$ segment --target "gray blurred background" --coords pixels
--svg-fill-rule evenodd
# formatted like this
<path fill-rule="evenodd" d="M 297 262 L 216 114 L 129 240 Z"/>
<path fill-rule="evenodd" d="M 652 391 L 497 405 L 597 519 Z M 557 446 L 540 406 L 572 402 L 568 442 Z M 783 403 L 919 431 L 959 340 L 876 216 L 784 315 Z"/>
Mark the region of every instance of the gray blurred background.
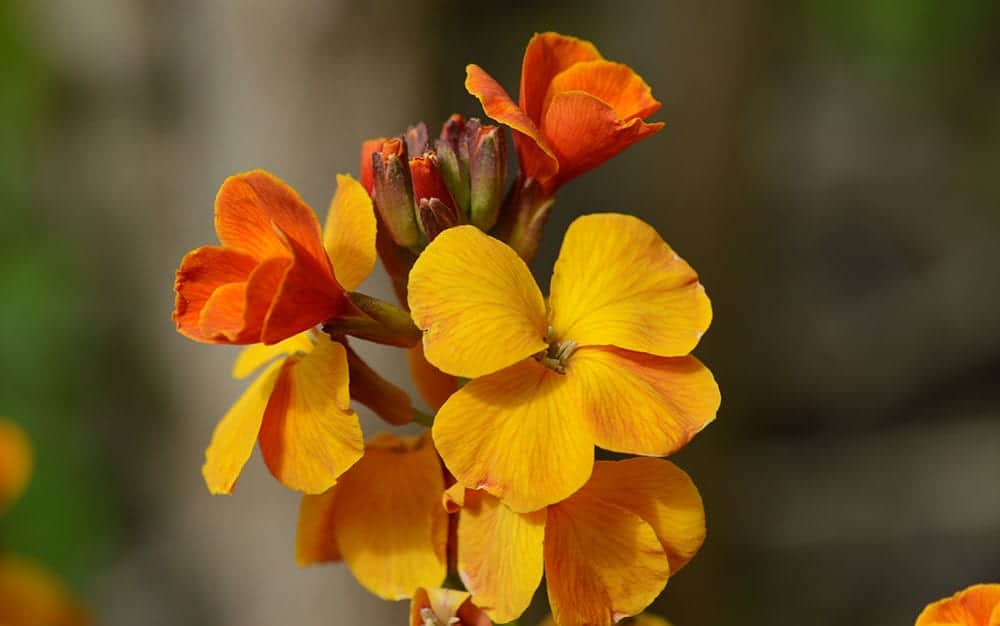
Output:
<path fill-rule="evenodd" d="M 142 2 L 135 0 L 0 2 L 0 295 L 0 412 L 24 423 L 38 447 L 37 479 L 2 527 L 5 547 L 39 558 L 65 577 L 106 625 L 402 624 L 406 608 L 367 596 L 340 565 L 299 571 L 292 560 L 298 498 L 272 480 L 258 457 L 250 461 L 234 497 L 212 498 L 203 485 L 199 469 L 213 426 L 242 388 L 227 376 L 235 350 L 193 344 L 175 333 L 170 319 L 173 271 L 185 251 L 213 241 L 212 200 L 221 180 L 235 172 L 262 166 L 284 178 L 324 214 L 338 172 L 357 172 L 360 142 L 424 119 L 434 129 L 452 112 L 482 115 L 463 87 L 465 63 L 479 62 L 515 94 L 523 49 L 532 32 L 551 29 L 593 40 L 608 58 L 632 64 L 654 88 L 667 129 L 563 189 L 534 269 L 545 286 L 565 225 L 582 212 L 626 211 L 649 220 L 698 271 L 713 300 L 716 321 L 696 352 L 714 371 L 724 392 L 720 419 L 675 458 L 703 490 L 710 534 L 701 555 L 671 583 L 655 608 L 680 626 L 910 624 L 924 604 L 974 582 L 1000 579 L 1000 40 L 1000 5 L 992 0 L 941 2 L 584 2 L 523 8 L 467 2 Z M 403 360 L 388 348 L 364 352 L 400 383 L 407 379 Z M 389 297 L 381 269 L 364 290 Z"/>

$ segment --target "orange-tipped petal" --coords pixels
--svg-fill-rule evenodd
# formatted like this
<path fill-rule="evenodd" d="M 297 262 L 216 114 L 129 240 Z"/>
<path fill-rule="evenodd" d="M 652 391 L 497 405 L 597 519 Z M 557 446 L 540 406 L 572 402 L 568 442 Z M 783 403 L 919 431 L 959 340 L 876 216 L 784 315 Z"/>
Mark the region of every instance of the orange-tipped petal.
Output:
<path fill-rule="evenodd" d="M 51 572 L 32 562 L 9 554 L 0 556 L 0 624 L 7 626 L 84 626 L 91 623 L 87 613 L 61 582 Z"/>
<path fill-rule="evenodd" d="M 608 503 L 614 504 L 638 515 L 652 527 L 669 560 L 671 573 L 675 573 L 687 563 L 701 547 L 706 535 L 704 510 L 700 494 L 688 475 L 668 460 L 649 458 L 633 458 L 614 462 L 601 461 L 596 463 L 592 477 L 581 491 Z"/>
<path fill-rule="evenodd" d="M 185 256 L 176 274 L 175 285 L 176 298 L 173 316 L 179 332 L 189 338 L 197 341 L 221 343 L 226 339 L 204 334 L 202 330 L 201 315 L 206 305 L 216 290 L 230 284 L 245 283 L 256 265 L 254 259 L 247 254 L 218 246 L 204 246 L 193 251 Z"/>
<path fill-rule="evenodd" d="M 599 348 L 578 349 L 570 358 L 566 374 L 572 381 L 592 430 L 595 443 L 599 447 L 618 452 L 659 456 L 669 454 L 681 448 L 715 418 L 721 399 L 719 388 L 710 371 L 694 357 L 661 357 L 609 347 Z"/>
<path fill-rule="evenodd" d="M 670 566 L 652 527 L 636 514 L 581 491 L 565 501 L 548 508 L 545 537 L 545 570 L 549 600 L 556 623 L 569 626 L 610 626 L 625 617 L 638 614 L 648 606 L 663 589 L 670 575 Z"/>
<path fill-rule="evenodd" d="M 520 105 L 529 118 L 537 122 L 541 120 L 546 95 L 553 80 L 561 73 L 578 63 L 602 59 L 600 52 L 591 42 L 553 32 L 535 33 L 527 45 L 523 59 L 519 99 Z"/>
<path fill-rule="evenodd" d="M 915 626 L 1000 626 L 1000 584 L 977 584 L 958 592 L 952 596 L 930 604 L 922 611 L 917 620 Z"/>
<path fill-rule="evenodd" d="M 441 588 L 419 588 L 411 601 L 410 618 L 410 626 L 425 626 L 432 624 L 470 626 L 491 626 L 491 622 L 484 612 L 472 603 L 468 592 Z"/>
<path fill-rule="evenodd" d="M 543 571 L 543 542 L 545 538 L 546 510 L 525 514 L 515 513 L 496 498 L 480 491 L 468 491 L 459 516 L 458 529 L 458 570 L 463 583 L 473 596 L 474 602 L 496 622 L 503 623 L 517 619 L 528 606 L 540 582 Z"/>
<path fill-rule="evenodd" d="M 593 437 L 582 413 L 579 393 L 566 376 L 560 375 L 530 358 L 489 376 L 474 380 L 452 395 L 437 413 L 433 428 L 434 442 L 446 465 L 459 482 L 471 489 L 482 489 L 501 498 L 515 511 L 532 511 L 566 498 L 585 483 L 593 468 Z"/>
<path fill-rule="evenodd" d="M 246 346 L 239 353 L 233 367 L 232 376 L 236 379 L 244 379 L 268 363 L 277 358 L 297 353 L 307 353 L 311 351 L 314 345 L 309 332 L 294 335 L 278 343 L 269 345 L 257 343 Z"/>
<path fill-rule="evenodd" d="M 373 154 L 381 151 L 386 138 L 377 138 L 364 141 L 362 145 L 360 160 L 360 170 L 361 184 L 369 195 L 371 194 L 374 182 L 374 171 L 372 159 Z"/>
<path fill-rule="evenodd" d="M 31 446 L 27 436 L 21 428 L 14 422 L 0 418 L 0 515 L 14 502 L 19 498 L 27 486 L 30 479 L 33 467 L 33 455 Z"/>
<path fill-rule="evenodd" d="M 268 366 L 256 380 L 252 382 L 243 394 L 220 421 L 214 430 L 211 441 L 206 451 L 206 459 L 202 471 L 205 480 L 210 492 L 214 494 L 231 494 L 243 467 L 249 458 L 257 441 L 266 408 L 283 362 L 275 362 Z"/>
<path fill-rule="evenodd" d="M 441 504 L 444 487 L 443 472 L 429 437 L 401 439 L 383 433 L 369 443 L 361 460 L 341 477 L 333 509 L 333 525 L 338 548 L 357 580 L 370 591 L 385 599 L 396 600 L 411 597 L 418 587 L 439 587 L 446 573 L 447 514 Z"/>
<path fill-rule="evenodd" d="M 545 304 L 540 291 L 524 261 L 507 245 L 485 234 L 474 226 L 460 226 L 443 231 L 422 253 L 412 268 L 409 279 L 409 304 L 415 325 L 424 330 L 423 343 L 426 359 L 445 373 L 472 378 L 495 372 L 546 348 Z"/>
<path fill-rule="evenodd" d="M 337 190 L 331 203 L 324 228 L 323 242 L 332 264 L 336 279 L 345 290 L 352 291 L 362 284 L 374 268 L 376 257 L 376 219 L 371 197 L 362 184 L 349 175 L 337 174 Z"/>
<path fill-rule="evenodd" d="M 438 410 L 444 403 L 458 388 L 458 378 L 441 371 L 428 362 L 424 356 L 422 343 L 408 350 L 408 361 L 412 377 L 419 393 L 432 409 Z"/>
<path fill-rule="evenodd" d="M 573 91 L 585 92 L 612 106 L 619 121 L 627 121 L 636 118 L 644 118 L 655 112 L 662 106 L 652 95 L 651 88 L 633 69 L 624 64 L 603 60 L 595 60 L 576 64 L 555 77 L 550 85 L 546 98 L 546 105 L 550 104 L 553 97 L 559 93 Z"/>
<path fill-rule="evenodd" d="M 339 487 L 335 485 L 326 492 L 314 495 L 306 494 L 301 501 L 296 536 L 296 563 L 301 566 L 342 560 L 342 556 L 337 546 L 333 523 L 333 509 Z"/>
<path fill-rule="evenodd" d="M 263 457 L 273 475 L 287 487 L 312 494 L 322 493 L 328 490 L 345 471 L 361 458 L 364 450 L 363 438 L 357 415 L 350 407 L 347 358 L 344 346 L 321 334 L 313 351 L 303 356 L 293 356 L 286 359 L 270 398 L 260 431 L 260 446 Z"/>
<path fill-rule="evenodd" d="M 587 215 L 576 219 L 567 230 L 553 274 L 549 303 L 553 332 L 559 340 L 574 340 L 579 345 L 612 345 L 631 350 L 663 356 L 684 356 L 693 349 L 711 322 L 711 306 L 694 270 L 671 249 L 651 226 L 632 216 L 610 213 Z"/>
<path fill-rule="evenodd" d="M 466 66 L 467 76 L 465 84 L 467 91 L 481 102 L 485 113 L 493 119 L 511 128 L 519 157 L 523 175 L 545 182 L 555 175 L 560 167 L 553 151 L 546 143 L 540 131 L 537 117 L 534 121 L 510 97 L 504 89 L 487 73 L 480 67 L 474 64 Z"/>

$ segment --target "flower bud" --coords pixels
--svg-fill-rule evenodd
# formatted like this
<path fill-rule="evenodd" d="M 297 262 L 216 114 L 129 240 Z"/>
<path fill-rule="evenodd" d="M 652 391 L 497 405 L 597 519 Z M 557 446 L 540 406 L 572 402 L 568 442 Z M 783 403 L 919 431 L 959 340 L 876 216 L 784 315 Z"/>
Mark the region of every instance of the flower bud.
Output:
<path fill-rule="evenodd" d="M 422 231 L 429 241 L 444 229 L 465 222 L 464 212 L 460 212 L 441 171 L 439 157 L 434 152 L 429 152 L 409 160 L 409 164 L 413 185 L 414 199 L 417 206 L 418 222 Z"/>
<path fill-rule="evenodd" d="M 385 141 L 380 151 L 372 153 L 373 183 L 373 199 L 378 212 L 392 238 L 398 245 L 409 248 L 416 247 L 420 242 L 420 234 L 415 217 L 413 188 L 409 170 L 407 166 L 407 155 L 406 144 L 397 138 Z"/>
<path fill-rule="evenodd" d="M 471 154 L 469 165 L 470 193 L 470 222 L 487 233 L 496 223 L 503 200 L 507 165 L 505 135 L 498 126 L 488 126 L 479 130 Z"/>
<path fill-rule="evenodd" d="M 418 216 L 421 229 L 429 242 L 434 240 L 439 233 L 464 222 L 457 210 L 445 204 L 437 198 L 421 199 L 418 209 Z"/>
<path fill-rule="evenodd" d="M 425 123 L 421 121 L 417 124 L 408 128 L 403 136 L 406 143 L 408 154 L 422 154 L 428 150 L 429 144 L 428 130 Z"/>

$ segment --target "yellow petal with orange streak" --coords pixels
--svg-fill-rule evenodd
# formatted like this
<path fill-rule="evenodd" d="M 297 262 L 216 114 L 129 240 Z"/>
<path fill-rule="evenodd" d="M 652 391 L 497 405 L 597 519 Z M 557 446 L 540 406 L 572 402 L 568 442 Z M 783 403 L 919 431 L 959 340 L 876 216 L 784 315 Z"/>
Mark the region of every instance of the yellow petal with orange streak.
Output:
<path fill-rule="evenodd" d="M 444 231 L 425 249 L 414 265 L 409 277 L 408 300 L 415 324 L 424 331 L 423 346 L 427 360 L 445 373 L 468 378 L 474 378 L 495 372 L 547 348 L 546 335 L 545 304 L 540 291 L 524 261 L 507 245 L 485 234 L 473 226 L 460 226 Z"/>
<path fill-rule="evenodd" d="M 581 491 L 567 500 L 549 508 L 545 536 L 545 569 L 549 601 L 556 622 L 562 626 L 610 626 L 625 617 L 641 613 L 663 589 L 670 575 L 669 562 L 652 527 L 636 514 Z"/>
<path fill-rule="evenodd" d="M 362 284 L 374 268 L 376 257 L 375 243 L 377 226 L 372 200 L 363 186 L 350 175 L 337 174 L 337 190 L 331 202 L 323 232 L 323 242 L 331 261 L 336 278 L 346 291 L 352 291 Z"/>
<path fill-rule="evenodd" d="M 443 470 L 429 437 L 405 439 L 381 433 L 369 443 L 362 459 L 341 477 L 333 507 L 334 528 L 338 549 L 354 575 L 365 588 L 384 599 L 397 600 L 411 597 L 418 587 L 438 587 L 445 579 L 448 517 L 441 503 L 444 490 Z"/>
<path fill-rule="evenodd" d="M 232 374 L 234 379 L 244 379 L 269 362 L 279 357 L 294 354 L 298 352 L 307 353 L 311 351 L 314 345 L 308 331 L 292 336 L 275 344 L 268 345 L 263 343 L 251 344 L 241 349 L 234 363 Z"/>
<path fill-rule="evenodd" d="M 427 361 L 423 353 L 423 346 L 419 344 L 407 351 L 410 371 L 417 389 L 421 396 L 433 410 L 439 409 L 444 403 L 458 388 L 458 382 L 457 378 L 438 369 Z"/>
<path fill-rule="evenodd" d="M 700 494 L 689 476 L 674 464 L 666 460 L 649 458 L 633 458 L 619 461 L 601 461 L 596 463 L 592 476 L 580 493 L 592 496 L 604 502 L 611 503 L 638 515 L 652 527 L 669 559 L 671 574 L 675 573 L 691 559 L 703 544 L 706 535 L 705 514 Z"/>
<path fill-rule="evenodd" d="M 964 589 L 947 598 L 929 604 L 918 617 L 915 626 L 1000 626 L 1000 584 L 977 584 Z"/>
<path fill-rule="evenodd" d="M 0 555 L 0 624 L 7 626 L 84 626 L 91 621 L 86 612 L 58 578 L 47 570 L 31 561 L 10 554 Z"/>
<path fill-rule="evenodd" d="M 33 468 L 33 453 L 29 439 L 21 427 L 12 421 L 0 417 L 0 515 L 22 494 L 29 483 Z"/>
<path fill-rule="evenodd" d="M 558 374 L 532 359 L 527 359 L 494 374 L 474 380 L 452 395 L 437 413 L 432 430 L 435 444 L 447 467 L 459 482 L 471 489 L 482 489 L 503 499 L 508 506 L 519 512 L 533 511 L 566 498 L 585 483 L 593 468 L 593 437 L 582 411 L 579 391 L 569 382 L 570 376 Z"/>
<path fill-rule="evenodd" d="M 336 484 L 323 494 L 303 496 L 300 505 L 296 536 L 296 562 L 301 566 L 342 560 L 335 538 L 333 513 L 338 487 Z"/>
<path fill-rule="evenodd" d="M 273 475 L 283 484 L 291 489 L 313 494 L 325 492 L 336 482 L 337 478 L 361 458 L 364 450 L 363 436 L 357 415 L 350 407 L 347 355 L 344 346 L 320 334 L 313 350 L 304 356 L 293 356 L 286 359 L 270 398 L 260 430 L 260 446 L 263 458 Z"/>
<path fill-rule="evenodd" d="M 715 418 L 721 400 L 718 386 L 710 371 L 694 357 L 660 357 L 608 347 L 602 348 L 591 347 L 577 350 L 569 359 L 565 375 L 573 384 L 597 446 L 617 452 L 648 455 L 665 455 L 680 449 Z"/>
<path fill-rule="evenodd" d="M 574 341 L 579 345 L 614 345 L 625 349 L 663 356 L 685 356 L 692 350 L 708 327 L 712 317 L 711 305 L 693 269 L 671 249 L 651 226 L 632 216 L 608 213 L 588 215 L 576 219 L 567 230 L 553 275 L 549 302 L 551 323 L 556 339 Z"/>
<path fill-rule="evenodd" d="M 496 622 L 503 623 L 517 619 L 529 605 L 543 574 L 543 542 L 545 538 L 546 510 L 525 514 L 516 513 L 495 497 L 481 491 L 468 491 L 458 520 L 458 572 L 465 586 L 472 594 L 474 602 Z"/>
<path fill-rule="evenodd" d="M 203 476 L 210 492 L 214 494 L 231 494 L 243 467 L 249 458 L 257 441 L 266 407 L 283 362 L 279 361 L 271 364 L 251 384 L 217 425 L 213 433 L 211 441 L 206 451 L 206 459 L 202 469 Z"/>

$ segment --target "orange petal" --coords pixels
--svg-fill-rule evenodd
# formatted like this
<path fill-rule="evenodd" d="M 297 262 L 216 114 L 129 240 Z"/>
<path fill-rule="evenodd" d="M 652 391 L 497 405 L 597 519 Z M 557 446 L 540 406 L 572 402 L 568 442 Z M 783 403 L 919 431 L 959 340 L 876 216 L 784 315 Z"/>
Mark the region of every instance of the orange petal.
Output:
<path fill-rule="evenodd" d="M 480 100 L 485 112 L 488 116 L 512 129 L 523 175 L 544 182 L 554 176 L 560 167 L 551 148 L 546 144 L 537 124 L 512 100 L 504 89 L 487 73 L 477 65 L 468 65 L 465 85 L 468 92 Z"/>
<path fill-rule="evenodd" d="M 441 371 L 428 362 L 424 356 L 422 343 L 408 350 L 408 361 L 411 373 L 418 391 L 431 408 L 435 410 L 439 409 L 444 403 L 458 388 L 458 379 Z"/>
<path fill-rule="evenodd" d="M 344 346 L 321 335 L 312 351 L 304 356 L 292 356 L 286 359 L 270 398 L 260 431 L 260 448 L 265 461 L 274 476 L 287 487 L 312 494 L 325 492 L 334 484 L 339 476 L 361 458 L 364 448 L 362 434 L 357 415 L 350 407 L 347 359 Z"/>
<path fill-rule="evenodd" d="M 553 180 L 546 183 L 546 187 L 551 189 L 596 167 L 638 141 L 658 132 L 663 126 L 663 122 L 648 124 L 637 118 L 621 122 L 612 106 L 592 95 L 581 92 L 564 92 L 554 95 L 540 123 L 540 131 L 558 160 L 559 172 Z"/>
<path fill-rule="evenodd" d="M 593 465 L 593 438 L 582 412 L 577 390 L 567 382 L 570 377 L 559 375 L 530 358 L 492 375 L 474 380 L 452 395 L 437 413 L 433 428 L 434 442 L 446 465 L 459 482 L 471 489 L 482 489 L 501 498 L 515 511 L 533 511 L 565 498 L 581 487 L 590 475 Z"/>
<path fill-rule="evenodd" d="M 372 155 L 381 150 L 386 138 L 377 138 L 364 141 L 362 145 L 360 161 L 360 171 L 361 183 L 365 190 L 370 195 L 372 191 L 374 178 Z"/>
<path fill-rule="evenodd" d="M 268 345 L 259 343 L 246 346 L 240 352 L 234 363 L 232 374 L 234 379 L 244 379 L 274 359 L 299 352 L 306 353 L 312 351 L 314 343 L 309 332 L 295 335 L 275 344 Z"/>
<path fill-rule="evenodd" d="M 531 120 L 541 121 L 544 102 L 551 83 L 557 76 L 577 63 L 598 60 L 603 58 L 597 49 L 591 42 L 553 32 L 535 33 L 527 45 L 523 59 L 520 89 L 520 105 Z"/>
<path fill-rule="evenodd" d="M 554 335 L 561 340 L 573 340 L 579 345 L 609 345 L 662 356 L 684 356 L 693 349 L 711 322 L 711 305 L 693 270 L 669 247 L 652 227 L 635 217 L 619 214 L 594 214 L 577 218 L 567 230 L 553 274 L 549 304 Z"/>
<path fill-rule="evenodd" d="M 608 347 L 580 349 L 570 357 L 566 376 L 572 380 L 587 419 L 590 423 L 596 445 L 612 451 L 648 455 L 667 455 L 681 448 L 714 419 L 720 404 L 720 392 L 711 372 L 693 357 L 664 358 Z"/>
<path fill-rule="evenodd" d="M 664 588 L 670 573 L 669 562 L 652 527 L 636 514 L 581 491 L 567 500 L 549 508 L 545 536 L 545 570 L 549 600 L 556 623 L 568 625 L 610 626 L 625 617 L 638 614 L 650 604 Z"/>
<path fill-rule="evenodd" d="M 370 591 L 385 599 L 396 600 L 411 597 L 417 588 L 439 586 L 445 578 L 448 516 L 441 504 L 444 487 L 443 471 L 429 437 L 402 439 L 382 433 L 369 443 L 361 460 L 341 477 L 333 509 L 334 529 L 338 548 L 357 580 Z"/>
<path fill-rule="evenodd" d="M 1000 584 L 979 584 L 968 587 L 948 598 L 929 604 L 919 616 L 914 626 L 1000 626 Z"/>
<path fill-rule="evenodd" d="M 411 602 L 410 617 L 410 626 L 425 626 L 431 624 L 470 626 L 491 626 L 491 622 L 484 612 L 469 601 L 470 596 L 469 592 L 440 588 L 421 588 L 416 591 Z M 453 623 L 453 617 L 459 621 Z"/>
<path fill-rule="evenodd" d="M 603 60 L 576 63 L 554 78 L 547 92 L 545 109 L 555 95 L 563 92 L 574 91 L 584 92 L 599 99 L 612 107 L 619 121 L 626 121 L 635 118 L 645 118 L 659 109 L 661 105 L 652 95 L 650 86 L 631 68 L 624 64 Z"/>
<path fill-rule="evenodd" d="M 85 611 L 60 581 L 49 571 L 32 562 L 9 554 L 0 556 L 0 623 L 9 626 L 84 626 L 91 621 Z"/>
<path fill-rule="evenodd" d="M 296 536 L 296 562 L 301 566 L 342 560 L 342 555 L 337 547 L 333 523 L 334 504 L 337 496 L 338 486 L 334 485 L 326 492 L 315 495 L 304 494 L 300 505 Z"/>
<path fill-rule="evenodd" d="M 632 458 L 615 462 L 601 461 L 596 463 L 592 477 L 581 491 L 604 502 L 616 505 L 638 515 L 651 526 L 668 558 L 672 575 L 684 566 L 698 551 L 705 539 L 705 514 L 700 494 L 688 475 L 670 461 L 648 458 Z"/>
<path fill-rule="evenodd" d="M 228 494 L 232 492 L 241 471 L 252 452 L 258 436 L 267 404 L 278 377 L 282 362 L 275 362 L 268 366 L 262 373 L 246 390 L 215 428 L 210 445 L 206 451 L 206 460 L 202 470 L 205 481 L 212 494 Z"/>
<path fill-rule="evenodd" d="M 543 542 L 545 538 L 546 510 L 525 514 L 515 513 L 493 496 L 479 491 L 468 491 L 459 516 L 458 529 L 458 570 L 463 583 L 472 594 L 474 602 L 496 622 L 503 623 L 517 619 L 528 606 L 540 582 L 543 571 Z"/>
<path fill-rule="evenodd" d="M 226 342 L 225 338 L 219 338 L 203 333 L 200 320 L 203 309 L 215 291 L 230 283 L 245 283 L 256 264 L 253 258 L 241 252 L 217 246 L 204 246 L 191 252 L 184 257 L 177 272 L 174 287 L 176 295 L 173 317 L 180 333 L 193 340 L 205 342 Z"/>
<path fill-rule="evenodd" d="M 507 245 L 485 234 L 475 226 L 457 226 L 442 232 L 422 253 L 412 268 L 409 279 L 409 305 L 415 325 L 424 330 L 423 343 L 426 358 L 442 371 L 457 376 L 473 378 L 494 372 L 547 348 L 544 338 L 546 334 L 545 304 L 540 291 L 524 261 Z"/>
<path fill-rule="evenodd" d="M 374 268 L 376 257 L 376 218 L 371 198 L 363 186 L 350 176 L 337 174 L 337 190 L 331 203 L 324 228 L 323 242 L 333 266 L 336 279 L 345 290 L 352 291 L 362 284 Z"/>
<path fill-rule="evenodd" d="M 15 423 L 6 419 L 0 418 L 0 515 L 14 502 L 19 498 L 27 486 L 30 479 L 33 467 L 33 455 L 31 446 L 27 436 L 21 428 Z"/>

